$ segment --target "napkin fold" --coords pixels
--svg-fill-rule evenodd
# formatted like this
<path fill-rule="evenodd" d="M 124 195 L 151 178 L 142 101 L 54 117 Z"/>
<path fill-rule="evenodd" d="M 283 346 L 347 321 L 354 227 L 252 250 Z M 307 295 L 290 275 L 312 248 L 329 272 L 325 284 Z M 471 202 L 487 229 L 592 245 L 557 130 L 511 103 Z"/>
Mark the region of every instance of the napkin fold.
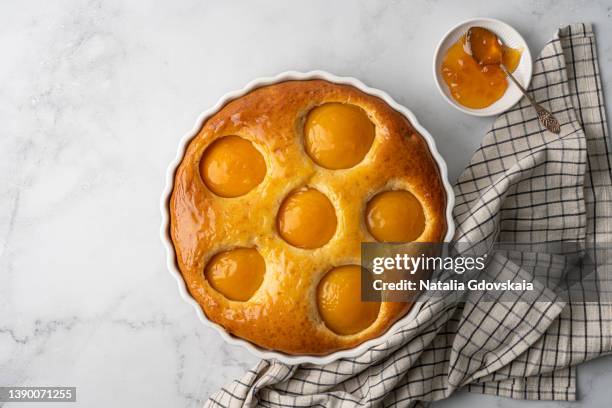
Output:
<path fill-rule="evenodd" d="M 544 48 L 535 62 L 530 92 L 540 104 L 550 109 L 561 124 L 561 135 L 555 135 L 542 128 L 533 109 L 525 99 L 497 118 L 455 186 L 456 204 L 454 211 L 457 229 L 454 241 L 490 247 L 492 260 L 486 270 L 489 280 L 533 281 L 537 290 L 530 301 L 483 300 L 484 293 L 470 292 L 460 299 L 455 296 L 427 296 L 415 319 L 406 322 L 384 343 L 353 359 L 342 359 L 323 366 L 305 364 L 290 366 L 274 360 L 263 360 L 254 368 L 210 397 L 204 406 L 241 407 L 269 406 L 312 407 L 400 406 L 419 407 L 448 396 L 458 389 L 523 399 L 572 400 L 576 398 L 576 364 L 612 352 L 612 253 L 607 246 L 612 247 L 612 173 L 607 124 L 593 30 L 590 24 L 573 24 L 560 29 Z M 521 243 L 510 247 L 499 247 L 500 243 Z M 568 266 L 572 280 L 568 284 Z"/>

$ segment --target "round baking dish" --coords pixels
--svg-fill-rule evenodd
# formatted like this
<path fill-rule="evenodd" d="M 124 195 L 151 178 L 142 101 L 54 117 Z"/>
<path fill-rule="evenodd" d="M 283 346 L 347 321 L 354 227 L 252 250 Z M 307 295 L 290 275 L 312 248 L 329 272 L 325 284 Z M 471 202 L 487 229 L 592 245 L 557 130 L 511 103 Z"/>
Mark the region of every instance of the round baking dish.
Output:
<path fill-rule="evenodd" d="M 366 93 L 381 99 L 394 109 L 406 117 L 425 140 L 438 167 L 445 188 L 447 199 L 446 215 L 447 229 L 445 241 L 450 241 L 454 234 L 454 225 L 452 217 L 452 209 L 454 205 L 454 193 L 448 181 L 446 164 L 436 148 L 434 140 L 427 130 L 421 126 L 411 111 L 396 102 L 387 93 L 369 87 L 353 77 L 339 77 L 323 71 L 312 71 L 304 73 L 292 71 L 286 71 L 274 77 L 266 77 L 257 79 L 249 83 L 242 89 L 225 94 L 214 106 L 201 114 L 198 118 L 192 130 L 183 136 L 179 143 L 177 154 L 173 161 L 169 164 L 166 174 L 166 185 L 161 197 L 160 209 L 162 218 L 161 229 L 161 238 L 167 253 L 167 267 L 178 283 L 179 292 L 184 300 L 194 308 L 201 321 L 207 326 L 216 330 L 227 343 L 243 347 L 257 357 L 267 359 L 276 359 L 287 364 L 311 363 L 316 364 L 326 364 L 342 358 L 349 358 L 359 356 L 371 347 L 384 343 L 403 323 L 412 318 L 419 311 L 421 304 L 417 301 L 408 313 L 400 319 L 384 334 L 374 339 L 369 340 L 353 348 L 338 351 L 324 356 L 304 355 L 291 355 L 272 350 L 264 349 L 247 341 L 227 333 L 224 328 L 208 319 L 197 302 L 190 295 L 176 263 L 176 255 L 170 236 L 170 225 L 169 202 L 173 187 L 175 173 L 184 155 L 189 142 L 196 136 L 206 120 L 220 110 L 225 104 L 250 92 L 260 87 L 291 80 L 308 80 L 319 79 L 340 84 L 350 85 Z"/>

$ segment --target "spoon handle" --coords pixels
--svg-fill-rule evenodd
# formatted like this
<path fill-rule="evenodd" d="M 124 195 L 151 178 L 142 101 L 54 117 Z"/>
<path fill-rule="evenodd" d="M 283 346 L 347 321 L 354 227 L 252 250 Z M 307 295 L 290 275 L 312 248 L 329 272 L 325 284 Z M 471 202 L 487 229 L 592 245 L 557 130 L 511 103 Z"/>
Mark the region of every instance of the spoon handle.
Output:
<path fill-rule="evenodd" d="M 556 118 L 547 110 L 537 103 L 526 91 L 523 87 L 513 76 L 502 63 L 500 66 L 505 73 L 519 89 L 528 99 L 532 105 L 535 109 L 539 120 L 544 127 L 553 133 L 558 134 L 560 133 L 560 125 Z"/>

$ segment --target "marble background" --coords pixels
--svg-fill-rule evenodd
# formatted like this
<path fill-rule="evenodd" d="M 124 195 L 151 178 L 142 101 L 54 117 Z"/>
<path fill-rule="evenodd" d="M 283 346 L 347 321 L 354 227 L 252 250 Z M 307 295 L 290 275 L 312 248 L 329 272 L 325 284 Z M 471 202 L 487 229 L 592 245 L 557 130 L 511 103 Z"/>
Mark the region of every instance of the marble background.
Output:
<path fill-rule="evenodd" d="M 386 92 L 411 109 L 434 136 L 449 165 L 452 180 L 457 177 L 492 120 L 467 116 L 451 108 L 437 92 L 431 73 L 432 53 L 443 33 L 458 21 L 475 16 L 491 16 L 507 21 L 523 34 L 535 55 L 559 25 L 574 22 L 595 22 L 606 95 L 612 95 L 612 1 L 381 1 L 198 1 L 28 1 L 0 2 L 0 385 L 77 385 L 79 405 L 88 407 L 129 406 L 199 406 L 209 394 L 256 363 L 256 359 L 240 348 L 225 345 L 217 334 L 201 325 L 190 307 L 180 299 L 174 279 L 166 272 L 164 251 L 159 239 L 159 200 L 167 164 L 174 156 L 179 138 L 191 128 L 198 114 L 227 92 L 241 87 L 251 79 L 288 70 L 324 69 L 337 74 L 354 76 Z M 586 363 L 580 370 L 580 403 L 522 402 L 460 393 L 436 407 L 522 407 L 609 406 L 612 399 L 612 358 Z"/>

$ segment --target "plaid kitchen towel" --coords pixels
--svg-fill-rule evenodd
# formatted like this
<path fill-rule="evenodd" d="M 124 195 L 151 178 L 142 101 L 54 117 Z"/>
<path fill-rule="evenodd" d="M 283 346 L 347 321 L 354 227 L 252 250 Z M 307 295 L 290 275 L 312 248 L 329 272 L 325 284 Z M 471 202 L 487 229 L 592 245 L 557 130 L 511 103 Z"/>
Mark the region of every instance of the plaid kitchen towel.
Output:
<path fill-rule="evenodd" d="M 262 361 L 245 375 L 212 395 L 205 405 L 228 407 L 282 406 L 287 407 L 426 406 L 428 402 L 445 398 L 458 389 L 524 399 L 574 400 L 576 396 L 575 365 L 612 351 L 612 304 L 609 299 L 611 270 L 605 245 L 612 245 L 612 180 L 605 110 L 592 26 L 585 24 L 575 24 L 560 29 L 536 59 L 530 91 L 537 101 L 552 111 L 561 124 L 561 135 L 554 135 L 542 129 L 533 109 L 525 99 L 496 120 L 455 187 L 456 241 L 481 244 L 491 249 L 499 242 L 524 243 L 527 247 L 495 251 L 486 273 L 493 280 L 527 280 L 535 283 L 537 301 L 482 301 L 483 293 L 471 292 L 459 299 L 455 296 L 427 297 L 414 319 L 403 324 L 384 344 L 374 347 L 358 358 L 342 359 L 324 366 L 306 364 L 290 366 L 274 360 Z M 557 285 L 556 290 L 543 283 L 558 270 L 567 270 L 567 264 L 575 264 L 573 284 Z M 588 299 L 592 292 L 605 295 L 603 299 Z M 582 262 L 587 253 L 591 262 Z"/>

